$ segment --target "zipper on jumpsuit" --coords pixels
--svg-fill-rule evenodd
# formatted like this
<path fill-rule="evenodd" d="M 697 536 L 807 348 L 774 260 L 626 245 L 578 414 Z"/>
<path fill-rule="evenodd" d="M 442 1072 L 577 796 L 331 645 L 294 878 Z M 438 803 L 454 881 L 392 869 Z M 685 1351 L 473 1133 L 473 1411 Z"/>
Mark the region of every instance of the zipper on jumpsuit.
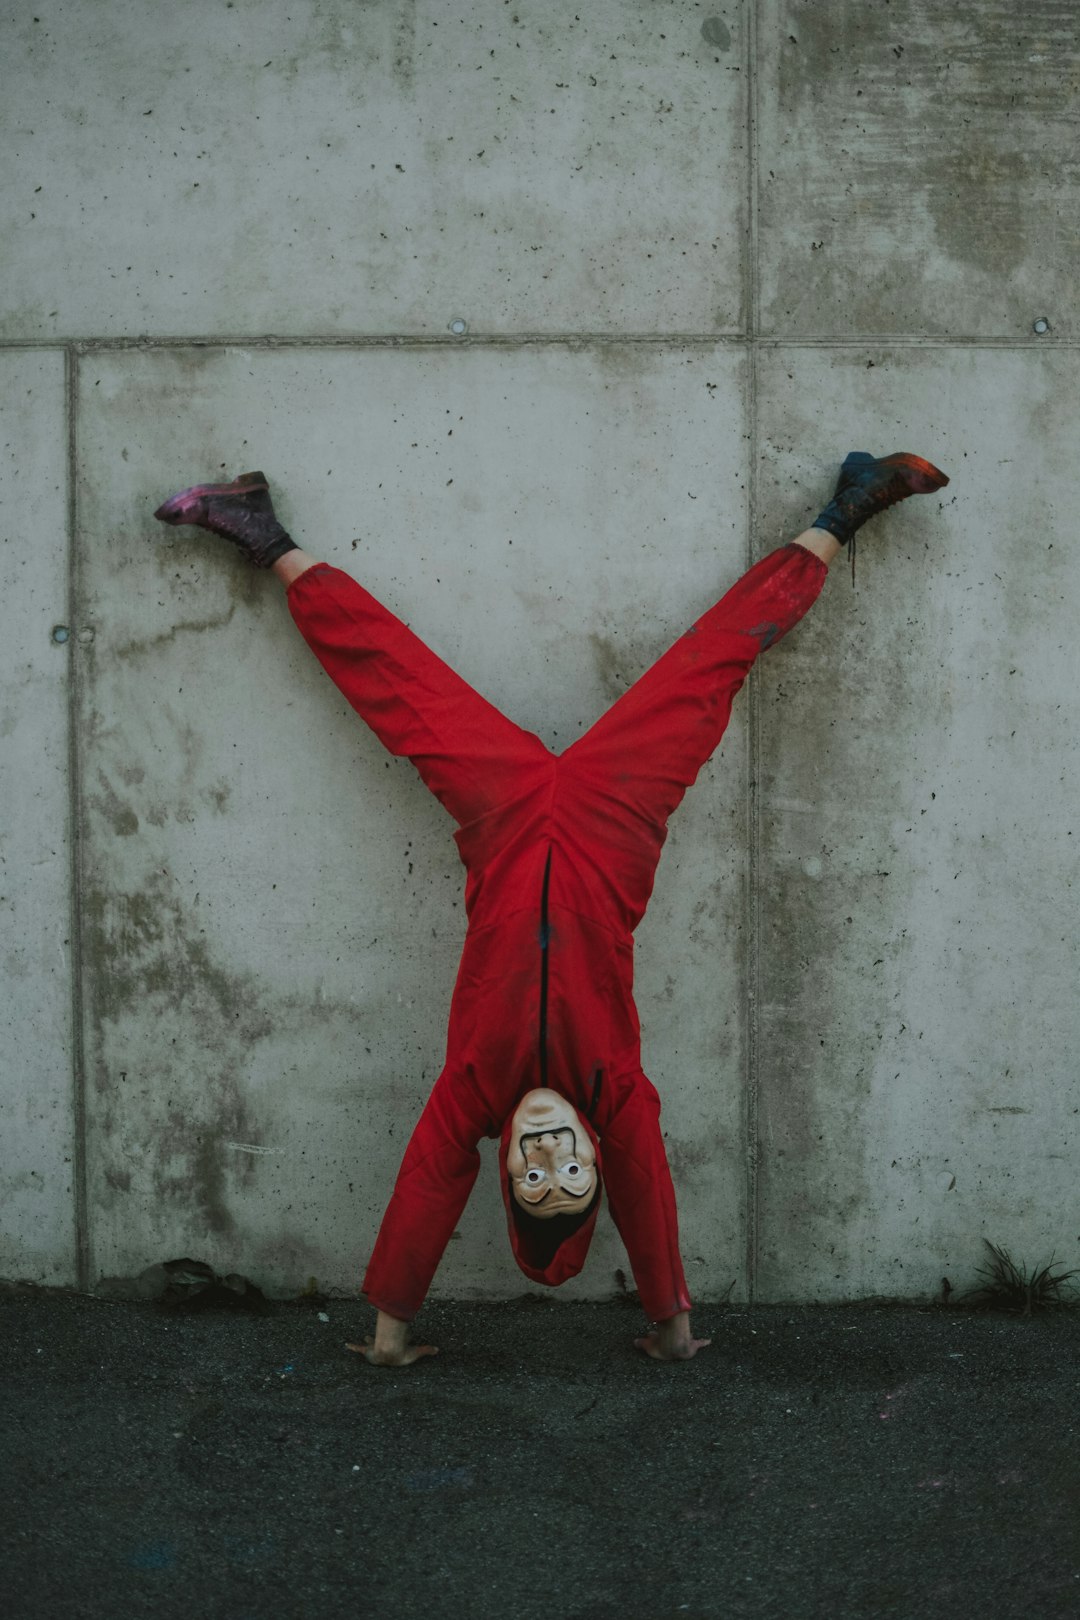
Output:
<path fill-rule="evenodd" d="M 539 938 L 540 946 L 540 987 L 539 1010 L 539 1079 L 541 1088 L 548 1088 L 547 1038 L 548 984 L 549 958 L 549 936 L 548 898 L 552 851 L 549 845 L 544 871 L 541 896 L 541 918 Z"/>
<path fill-rule="evenodd" d="M 543 876 L 541 894 L 539 942 L 540 946 L 540 985 L 538 1033 L 539 1079 L 541 1088 L 548 1088 L 548 985 L 550 950 L 549 899 L 549 888 L 552 857 L 552 849 L 549 845 Z M 603 1069 L 598 1065 L 593 1073 L 591 1099 L 585 1114 L 590 1120 L 594 1118 L 602 1087 Z"/>

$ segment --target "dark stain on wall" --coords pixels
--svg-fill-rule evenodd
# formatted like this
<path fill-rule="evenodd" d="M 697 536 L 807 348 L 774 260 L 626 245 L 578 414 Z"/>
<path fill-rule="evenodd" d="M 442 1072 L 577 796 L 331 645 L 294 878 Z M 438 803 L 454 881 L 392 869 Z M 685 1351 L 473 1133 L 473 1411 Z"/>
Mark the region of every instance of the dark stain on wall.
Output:
<path fill-rule="evenodd" d="M 139 819 L 133 809 L 121 799 L 103 770 L 98 769 L 97 776 L 101 792 L 88 796 L 88 801 L 106 820 L 114 833 L 120 837 L 129 837 L 139 830 Z"/>
<path fill-rule="evenodd" d="M 603 694 L 609 705 L 618 700 L 630 687 L 663 653 L 675 638 L 675 629 L 653 638 L 632 629 L 631 633 L 624 635 L 617 631 L 594 630 L 588 633 L 588 641 Z M 585 717 L 588 724 L 596 717 Z"/>
<path fill-rule="evenodd" d="M 399 0 L 394 31 L 392 69 L 394 80 L 405 94 L 412 92 L 415 73 L 416 31 L 416 0 Z"/>
<path fill-rule="evenodd" d="M 1033 0 L 1021 8 L 1001 1 L 948 7 L 925 0 L 897 0 L 884 5 L 852 0 L 810 5 L 792 1 L 778 21 L 775 107 L 767 116 L 761 227 L 780 232 L 785 245 L 778 258 L 780 307 L 806 327 L 829 327 L 842 312 L 846 328 L 940 330 L 966 326 L 989 302 L 999 324 L 1011 331 L 1027 290 L 1060 285 L 1068 272 L 1067 234 L 1060 227 L 1061 198 L 1073 189 L 1074 106 L 1078 64 L 1075 6 L 1068 0 Z"/>
<path fill-rule="evenodd" d="M 158 993 L 168 996 L 172 1005 L 193 1004 L 202 1013 L 229 1025 L 241 1023 L 247 1039 L 256 1039 L 270 1028 L 267 1020 L 256 1013 L 259 992 L 245 976 L 230 972 L 213 961 L 200 929 L 189 919 L 167 873 L 151 874 L 142 890 L 130 894 L 91 891 L 84 896 L 87 962 L 93 977 L 96 1019 L 106 1021 L 133 1009 L 145 1010 L 148 998 Z"/>
<path fill-rule="evenodd" d="M 596 670 L 605 698 L 613 703 L 626 689 L 628 682 L 625 676 L 626 660 L 614 637 L 595 632 L 589 632 L 588 639 Z"/>
<path fill-rule="evenodd" d="M 184 1224 L 197 1233 L 230 1234 L 236 1229 L 230 1201 L 255 1178 L 261 1161 L 256 1154 L 236 1152 L 229 1143 L 259 1144 L 260 1124 L 243 1088 L 253 1046 L 269 1034 L 274 1024 L 264 1006 L 265 987 L 216 960 L 198 918 L 167 871 L 149 874 L 139 891 L 119 893 L 96 889 L 84 895 L 85 947 L 92 1033 L 95 1138 L 103 1166 L 101 1195 L 132 1191 L 132 1165 L 139 1165 L 138 1191 L 154 1200 L 186 1206 Z M 109 1055 L 129 1047 L 140 1073 L 118 1068 Z"/>
<path fill-rule="evenodd" d="M 730 49 L 732 43 L 730 30 L 722 17 L 718 16 L 711 16 L 704 21 L 701 28 L 701 37 L 707 44 L 720 51 L 726 51 Z"/>
<path fill-rule="evenodd" d="M 229 626 L 236 612 L 238 604 L 234 599 L 223 613 L 198 619 L 179 620 L 157 635 L 141 638 L 135 638 L 115 647 L 113 651 L 116 657 L 122 659 L 141 657 L 154 652 L 162 646 L 171 643 L 181 635 L 199 634 Z"/>
<path fill-rule="evenodd" d="M 171 1110 L 155 1140 L 153 1183 L 156 1197 L 189 1205 L 212 1234 L 232 1235 L 237 1223 L 229 1206 L 229 1192 L 241 1192 L 255 1177 L 256 1156 L 234 1153 L 224 1145 L 232 1140 L 249 1141 L 256 1135 L 256 1126 L 240 1092 L 236 1075 L 227 1071 L 222 1074 L 213 1104 L 212 1118 L 192 1117 L 182 1109 Z"/>

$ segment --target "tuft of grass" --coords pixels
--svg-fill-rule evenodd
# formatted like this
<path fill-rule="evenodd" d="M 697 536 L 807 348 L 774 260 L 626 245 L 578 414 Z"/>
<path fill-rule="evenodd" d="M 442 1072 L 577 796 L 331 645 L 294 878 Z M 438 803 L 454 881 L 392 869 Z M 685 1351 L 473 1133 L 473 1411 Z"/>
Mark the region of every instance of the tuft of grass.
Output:
<path fill-rule="evenodd" d="M 1072 1278 L 1080 1274 L 1077 1268 L 1054 1270 L 1054 1256 L 1043 1265 L 1028 1269 L 1014 1262 L 1007 1250 L 983 1239 L 991 1257 L 984 1266 L 977 1268 L 976 1275 L 984 1279 L 980 1285 L 965 1296 L 965 1303 L 979 1307 L 1012 1311 L 1028 1316 L 1038 1311 L 1068 1308 L 1078 1303 L 1075 1289 L 1069 1287 Z"/>

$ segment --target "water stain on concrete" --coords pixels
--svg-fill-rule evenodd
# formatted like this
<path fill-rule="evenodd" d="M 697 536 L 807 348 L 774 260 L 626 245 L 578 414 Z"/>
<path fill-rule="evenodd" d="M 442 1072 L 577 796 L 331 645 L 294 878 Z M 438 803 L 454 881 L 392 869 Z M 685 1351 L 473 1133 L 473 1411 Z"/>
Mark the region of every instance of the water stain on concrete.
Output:
<path fill-rule="evenodd" d="M 678 1185 L 681 1180 L 701 1171 L 714 1171 L 717 1161 L 730 1151 L 730 1144 L 726 1144 L 710 1131 L 706 1136 L 695 1141 L 688 1138 L 677 1140 L 669 1138 L 665 1140 L 665 1148 L 671 1172 Z"/>
<path fill-rule="evenodd" d="M 663 362 L 661 358 L 652 352 L 652 346 L 617 342 L 601 342 L 587 345 L 599 370 L 612 375 L 623 381 L 637 380 L 656 374 Z"/>
<path fill-rule="evenodd" d="M 668 648 L 675 635 L 663 631 L 654 637 L 637 629 L 624 636 L 616 631 L 595 630 L 588 633 L 588 642 L 603 694 L 609 704 L 614 703 L 635 683 Z"/>
<path fill-rule="evenodd" d="M 392 44 L 392 70 L 394 81 L 406 95 L 412 93 L 415 75 L 416 33 L 416 0 L 399 0 Z"/>
<path fill-rule="evenodd" d="M 979 143 L 980 131 L 974 131 L 968 147 L 942 155 L 925 185 L 924 199 L 940 249 L 955 262 L 1000 277 L 1014 276 L 1022 270 L 1040 234 L 1045 200 L 1032 172 L 1032 160 L 1026 152 L 993 150 Z M 963 207 L 956 206 L 958 197 L 966 199 Z"/>
<path fill-rule="evenodd" d="M 950 321 L 972 319 L 987 300 L 1010 330 L 1025 276 L 1041 286 L 1060 284 L 1066 249 L 1058 220 L 1075 136 L 1067 114 L 1076 73 L 1075 8 L 1058 0 L 1027 9 L 990 3 L 975 27 L 964 8 L 942 9 L 919 0 L 897 0 L 886 8 L 843 2 L 832 7 L 788 6 L 780 19 L 775 104 L 765 172 L 780 183 L 763 187 L 762 223 L 786 237 L 781 272 L 786 320 L 828 323 L 842 309 L 846 324 L 890 331 L 909 321 L 919 330 L 950 330 Z M 806 125 L 810 141 L 790 144 L 780 131 Z M 919 132 L 913 140 L 897 142 L 902 127 Z M 924 247 L 914 269 L 911 243 Z M 970 288 L 959 304 L 956 287 Z"/>
<path fill-rule="evenodd" d="M 199 619 L 179 620 L 170 625 L 167 629 L 155 635 L 142 638 L 134 638 L 113 648 L 114 656 L 120 659 L 139 658 L 155 652 L 162 647 L 173 643 L 179 636 L 193 634 L 197 635 L 226 627 L 232 622 L 239 604 L 234 599 L 225 612 Z"/>
<path fill-rule="evenodd" d="M 141 1167 L 137 1193 L 157 1205 L 179 1203 L 193 1229 L 227 1235 L 235 1228 L 229 1197 L 242 1191 L 259 1172 L 260 1158 L 228 1152 L 228 1142 L 259 1143 L 262 1129 L 243 1089 L 253 1047 L 272 1032 L 272 1021 L 251 978 L 220 965 L 167 872 L 150 874 L 140 890 L 126 893 L 92 890 L 84 897 L 85 949 L 90 1006 L 95 1138 L 104 1157 L 100 1174 L 111 1191 L 131 1191 L 128 1162 L 118 1165 L 114 1158 L 136 1142 Z M 141 1096 L 126 1089 L 127 1071 L 118 1075 L 109 1053 L 132 1051 L 144 1085 Z M 185 1054 L 185 1040 L 196 1043 L 197 1050 Z M 209 1067 L 206 1084 L 199 1088 L 199 1075 Z"/>
<path fill-rule="evenodd" d="M 623 673 L 625 666 L 624 656 L 614 637 L 595 632 L 589 632 L 588 639 L 594 664 L 605 698 L 613 703 L 626 689 L 628 682 Z"/>
<path fill-rule="evenodd" d="M 257 1156 L 229 1154 L 224 1143 L 234 1136 L 250 1140 L 259 1130 L 240 1091 L 236 1076 L 228 1072 L 222 1074 L 211 1117 L 192 1117 L 186 1110 L 172 1109 L 154 1139 L 153 1187 L 156 1201 L 176 1201 L 189 1206 L 211 1233 L 230 1236 L 236 1229 L 236 1221 L 229 1204 L 230 1192 L 241 1193 L 256 1177 Z"/>
<path fill-rule="evenodd" d="M 730 30 L 722 17 L 712 16 L 705 20 L 701 28 L 701 37 L 709 45 L 721 51 L 726 51 L 730 49 L 732 43 Z"/>
<path fill-rule="evenodd" d="M 270 1030 L 269 1020 L 256 1012 L 259 991 L 246 976 L 228 972 L 212 960 L 205 938 L 176 895 L 167 872 L 150 875 L 141 891 L 126 893 L 91 890 L 84 895 L 83 910 L 86 923 L 85 956 L 92 973 L 96 1014 L 102 1020 L 115 1019 L 128 1011 L 144 1009 L 148 996 L 166 995 L 173 1007 L 195 1002 L 203 1015 L 211 1015 L 229 1027 L 241 1021 L 246 1038 L 255 1040 Z"/>
<path fill-rule="evenodd" d="M 119 797 L 103 770 L 98 769 L 97 776 L 101 791 L 88 797 L 88 803 L 107 820 L 113 831 L 118 837 L 129 837 L 138 831 L 140 823 L 135 811 Z"/>

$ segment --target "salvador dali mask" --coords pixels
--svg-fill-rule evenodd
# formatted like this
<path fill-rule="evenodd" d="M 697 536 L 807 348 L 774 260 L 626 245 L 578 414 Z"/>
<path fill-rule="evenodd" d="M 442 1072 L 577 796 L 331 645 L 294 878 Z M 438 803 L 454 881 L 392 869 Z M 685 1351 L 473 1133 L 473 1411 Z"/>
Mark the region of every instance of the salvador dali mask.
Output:
<path fill-rule="evenodd" d="M 519 1208 L 539 1219 L 583 1212 L 597 1185 L 596 1154 L 590 1134 L 574 1107 L 558 1093 L 543 1088 L 529 1091 L 519 1103 L 513 1117 L 506 1161 L 512 1195 Z"/>

